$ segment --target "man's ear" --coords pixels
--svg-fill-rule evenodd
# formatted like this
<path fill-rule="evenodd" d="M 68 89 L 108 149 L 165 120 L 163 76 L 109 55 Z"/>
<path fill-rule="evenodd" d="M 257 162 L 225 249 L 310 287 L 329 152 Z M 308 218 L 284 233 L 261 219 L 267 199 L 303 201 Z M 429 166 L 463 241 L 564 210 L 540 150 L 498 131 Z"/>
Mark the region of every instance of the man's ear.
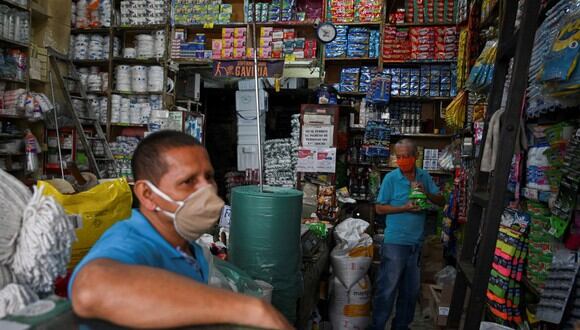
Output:
<path fill-rule="evenodd" d="M 134 193 L 137 197 L 139 201 L 141 206 L 150 211 L 154 211 L 158 205 L 154 200 L 154 194 L 150 187 L 144 181 L 140 180 L 135 183 L 134 188 Z"/>

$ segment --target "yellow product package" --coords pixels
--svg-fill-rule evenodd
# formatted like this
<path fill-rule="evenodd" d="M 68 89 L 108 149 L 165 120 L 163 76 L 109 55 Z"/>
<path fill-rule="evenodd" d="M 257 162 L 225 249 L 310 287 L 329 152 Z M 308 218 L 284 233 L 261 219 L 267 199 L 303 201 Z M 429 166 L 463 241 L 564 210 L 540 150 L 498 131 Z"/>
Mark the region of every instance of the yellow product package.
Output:
<path fill-rule="evenodd" d="M 57 188 L 58 184 L 52 184 L 51 181 L 38 181 L 38 188 L 44 186 L 44 194 L 52 197 L 61 204 L 76 228 L 77 241 L 72 246 L 71 260 L 68 267 L 70 271 L 76 266 L 105 231 L 115 223 L 121 220 L 129 218 L 131 214 L 132 198 L 132 192 L 125 178 L 104 180 L 90 190 L 74 194 L 64 194 Z"/>

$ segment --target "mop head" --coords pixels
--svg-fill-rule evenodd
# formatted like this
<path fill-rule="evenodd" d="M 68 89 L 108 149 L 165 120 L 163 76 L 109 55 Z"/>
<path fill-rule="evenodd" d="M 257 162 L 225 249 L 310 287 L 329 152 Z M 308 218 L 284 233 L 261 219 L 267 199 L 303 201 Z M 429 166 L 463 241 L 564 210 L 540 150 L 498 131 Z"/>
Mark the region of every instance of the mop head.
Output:
<path fill-rule="evenodd" d="M 16 244 L 16 249 L 11 267 L 19 283 L 27 284 L 36 292 L 52 292 L 54 280 L 58 277 L 66 275 L 66 268 L 70 258 L 72 244 L 75 238 L 75 233 L 73 225 L 60 205 L 51 197 L 42 195 L 43 187 L 39 189 L 35 188 L 35 192 L 24 211 L 22 225 Z"/>
<path fill-rule="evenodd" d="M 0 318 L 15 312 L 29 304 L 38 300 L 37 294 L 52 292 L 55 279 L 66 274 L 66 268 L 70 258 L 72 244 L 75 239 L 75 231 L 64 210 L 53 198 L 42 194 L 43 188 L 34 188 L 33 195 L 26 186 L 12 176 L 0 169 L 0 207 L 4 212 L 0 213 Z"/>
<path fill-rule="evenodd" d="M 39 298 L 36 293 L 26 286 L 17 284 L 9 284 L 0 290 L 0 319 L 8 315 L 15 313 L 24 308 L 28 305 L 39 300 Z"/>
<path fill-rule="evenodd" d="M 22 215 L 26 206 L 32 195 L 28 188 L 14 177 L 2 170 L 0 170 L 0 196 L 0 222 L 0 265 L 9 263 L 15 251 L 15 243 L 22 224 Z"/>

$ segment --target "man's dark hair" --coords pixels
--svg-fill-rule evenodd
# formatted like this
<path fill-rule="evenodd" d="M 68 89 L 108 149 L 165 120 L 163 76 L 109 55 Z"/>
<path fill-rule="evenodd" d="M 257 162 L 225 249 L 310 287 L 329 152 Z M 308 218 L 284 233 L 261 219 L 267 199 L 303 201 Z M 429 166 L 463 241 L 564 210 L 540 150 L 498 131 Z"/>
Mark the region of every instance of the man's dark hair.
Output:
<path fill-rule="evenodd" d="M 167 172 L 167 165 L 163 156 L 164 152 L 176 148 L 194 146 L 199 146 L 200 144 L 195 138 L 182 132 L 170 130 L 163 130 L 149 135 L 140 142 L 133 155 L 131 163 L 133 174 L 135 181 L 140 180 L 148 180 L 154 183 L 158 183 L 158 180 Z"/>

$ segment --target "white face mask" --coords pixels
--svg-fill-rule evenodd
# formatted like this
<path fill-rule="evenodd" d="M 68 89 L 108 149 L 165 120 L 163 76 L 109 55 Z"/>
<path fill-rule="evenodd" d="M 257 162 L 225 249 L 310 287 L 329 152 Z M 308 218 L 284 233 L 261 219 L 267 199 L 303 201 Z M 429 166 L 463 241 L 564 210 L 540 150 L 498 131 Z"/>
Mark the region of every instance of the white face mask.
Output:
<path fill-rule="evenodd" d="M 219 218 L 222 209 L 225 203 L 217 194 L 217 189 L 212 185 L 205 186 L 192 193 L 188 197 L 181 201 L 175 201 L 149 181 L 145 181 L 154 193 L 169 202 L 176 204 L 178 207 L 174 213 L 164 210 L 157 206 L 155 210 L 162 212 L 173 219 L 175 229 L 179 235 L 189 242 L 194 241 L 213 227 Z"/>

